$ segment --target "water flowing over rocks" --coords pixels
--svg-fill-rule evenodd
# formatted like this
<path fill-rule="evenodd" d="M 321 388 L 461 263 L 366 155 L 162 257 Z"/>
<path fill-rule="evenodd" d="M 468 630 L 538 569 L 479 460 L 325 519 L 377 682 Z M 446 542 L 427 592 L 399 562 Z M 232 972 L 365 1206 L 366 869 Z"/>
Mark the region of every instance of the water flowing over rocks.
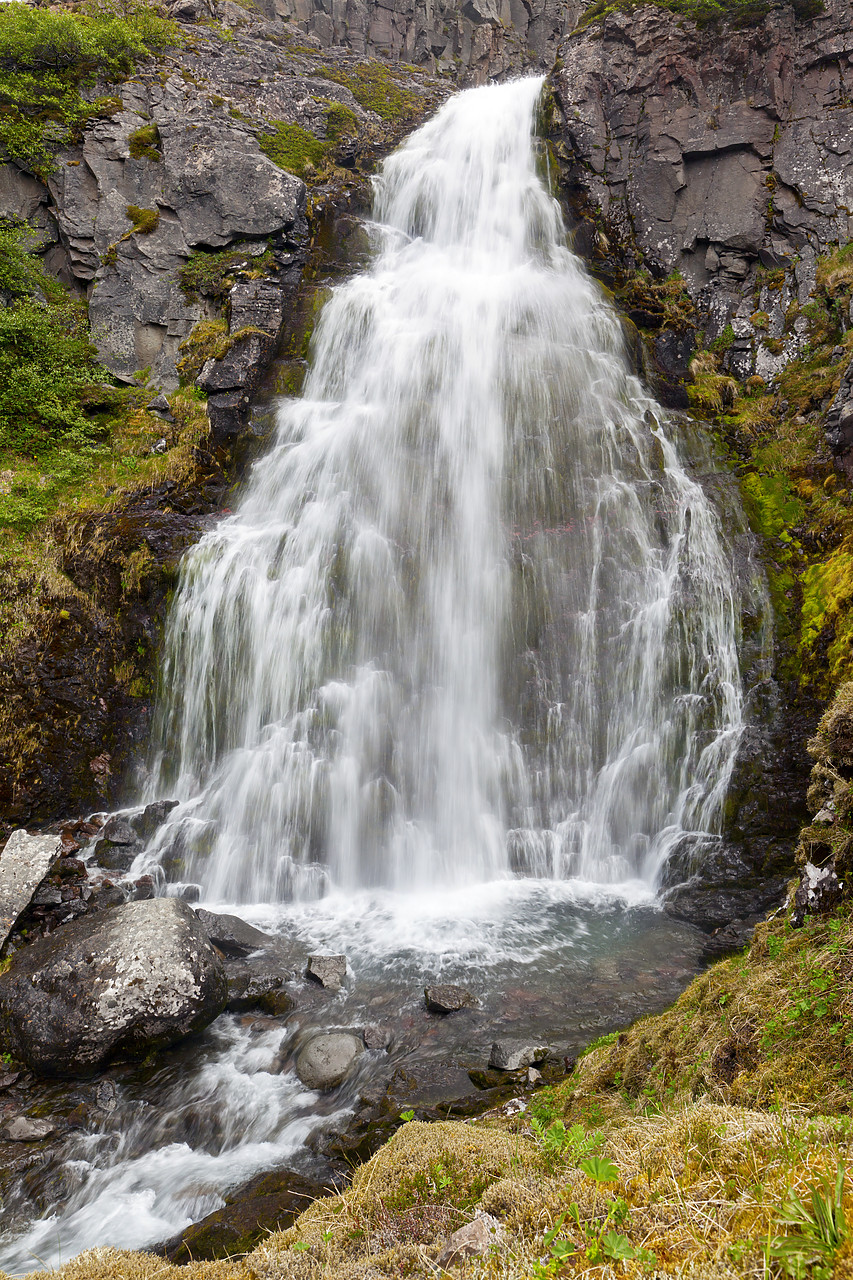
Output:
<path fill-rule="evenodd" d="M 139 1055 L 169 1044 L 206 1026 L 224 1007 L 227 995 L 223 966 L 190 908 L 173 899 L 159 899 L 147 902 L 130 903 L 90 919 L 74 921 L 57 932 L 16 953 L 0 981 L 0 1026 L 4 1050 L 41 1074 L 63 1076 L 91 1072 L 115 1054 Z"/>

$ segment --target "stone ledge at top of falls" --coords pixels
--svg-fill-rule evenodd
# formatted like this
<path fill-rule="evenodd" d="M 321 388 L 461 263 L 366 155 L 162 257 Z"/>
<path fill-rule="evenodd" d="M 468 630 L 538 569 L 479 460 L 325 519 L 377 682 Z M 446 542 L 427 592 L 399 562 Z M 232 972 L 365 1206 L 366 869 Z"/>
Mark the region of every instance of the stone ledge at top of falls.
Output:
<path fill-rule="evenodd" d="M 135 1056 L 170 1045 L 190 1033 L 201 1030 L 223 1010 L 228 995 L 223 963 L 191 909 L 175 898 L 127 903 L 91 918 L 72 921 L 62 929 L 15 953 L 8 970 L 0 977 L 0 1048 L 40 1074 L 55 1076 L 86 1075 L 117 1054 Z"/>

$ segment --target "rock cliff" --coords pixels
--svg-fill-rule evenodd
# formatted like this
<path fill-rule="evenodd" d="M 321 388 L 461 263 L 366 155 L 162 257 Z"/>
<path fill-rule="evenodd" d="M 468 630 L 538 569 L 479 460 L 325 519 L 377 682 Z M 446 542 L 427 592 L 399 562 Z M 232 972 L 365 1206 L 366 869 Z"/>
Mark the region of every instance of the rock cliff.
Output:
<path fill-rule="evenodd" d="M 616 10 L 564 39 L 551 77 L 557 109 L 556 138 L 567 195 L 577 212 L 592 219 L 601 235 L 634 266 L 645 265 L 655 277 L 678 271 L 706 320 L 707 336 L 715 339 L 731 321 L 743 348 L 736 370 L 740 376 L 777 374 L 803 346 L 802 331 L 784 335 L 784 315 L 792 300 L 807 305 L 816 281 L 816 258 L 849 239 L 853 222 L 853 32 L 849 0 L 830 0 L 825 12 L 800 23 L 792 4 L 775 5 L 759 25 L 737 30 L 721 22 L 703 30 L 683 16 L 649 4 L 627 13 Z M 786 269 L 784 288 L 762 279 L 761 270 Z M 770 325 L 749 323 L 755 312 L 769 313 Z M 772 352 L 761 339 L 782 339 L 782 351 Z"/>

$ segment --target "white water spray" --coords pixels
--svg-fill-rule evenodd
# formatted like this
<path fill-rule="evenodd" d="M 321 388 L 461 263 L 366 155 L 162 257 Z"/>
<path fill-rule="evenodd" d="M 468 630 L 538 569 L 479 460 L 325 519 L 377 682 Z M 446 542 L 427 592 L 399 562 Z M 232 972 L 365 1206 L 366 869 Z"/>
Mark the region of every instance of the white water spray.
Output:
<path fill-rule="evenodd" d="M 242 505 L 188 555 L 169 625 L 155 790 L 184 800 L 163 838 L 182 830 L 184 873 L 217 899 L 258 902 L 315 896 L 320 886 L 410 888 L 480 882 L 517 872 L 611 883 L 654 875 L 682 833 L 715 830 L 739 735 L 742 708 L 731 568 L 713 507 L 679 459 L 663 414 L 628 370 L 619 320 L 568 248 L 559 210 L 538 174 L 533 124 L 542 81 L 532 79 L 460 93 L 386 162 L 377 183 L 375 215 L 380 251 L 372 268 L 335 291 L 319 319 L 304 397 L 280 408 L 276 446 L 254 468 Z"/>

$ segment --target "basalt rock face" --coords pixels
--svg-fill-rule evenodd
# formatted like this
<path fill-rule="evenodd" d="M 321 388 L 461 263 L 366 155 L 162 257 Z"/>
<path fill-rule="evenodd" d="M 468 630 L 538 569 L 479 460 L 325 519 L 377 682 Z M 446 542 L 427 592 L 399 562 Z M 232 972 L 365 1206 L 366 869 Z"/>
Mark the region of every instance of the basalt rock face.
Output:
<path fill-rule="evenodd" d="M 573 27 L 584 5 L 576 0 L 567 4 L 552 0 L 440 0 L 435 4 L 416 0 L 283 0 L 263 0 L 259 7 L 295 22 L 326 46 L 337 45 L 374 56 L 388 56 L 458 77 L 463 84 L 477 84 L 528 69 L 548 69 L 560 38 Z"/>
<path fill-rule="evenodd" d="M 557 111 L 554 135 L 569 198 L 577 212 L 591 219 L 610 247 L 659 276 L 679 269 L 695 300 L 706 313 L 712 338 L 734 317 L 745 320 L 757 308 L 752 297 L 758 266 L 791 268 L 790 290 L 805 303 L 814 284 L 816 255 L 849 238 L 853 224 L 853 31 L 848 0 L 828 0 L 824 14 L 800 24 L 791 5 L 774 7 L 760 26 L 738 30 L 724 24 L 700 30 L 690 20 L 653 6 L 613 13 L 564 39 L 551 80 Z M 758 373 L 772 372 L 770 359 Z"/>

